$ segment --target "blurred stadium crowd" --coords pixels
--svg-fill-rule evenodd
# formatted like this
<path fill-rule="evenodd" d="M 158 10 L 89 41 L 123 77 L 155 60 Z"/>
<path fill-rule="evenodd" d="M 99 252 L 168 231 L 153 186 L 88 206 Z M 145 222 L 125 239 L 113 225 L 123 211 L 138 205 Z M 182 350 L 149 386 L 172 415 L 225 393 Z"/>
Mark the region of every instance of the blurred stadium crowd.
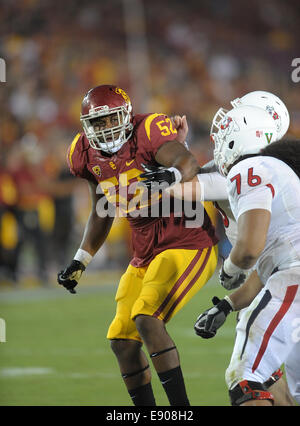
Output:
<path fill-rule="evenodd" d="M 265 90 L 275 93 L 287 104 L 291 117 L 289 136 L 300 137 L 300 119 L 299 86 L 291 81 L 291 63 L 299 47 L 300 1 L 256 0 L 249 2 L 214 0 L 163 0 L 66 0 L 62 2 L 51 0 L 1 0 L 0 57 L 6 61 L 6 83 L 0 83 L 0 282 L 15 282 L 26 273 L 34 273 L 42 283 L 47 283 L 52 273 L 68 262 L 78 245 L 89 210 L 86 184 L 70 176 L 66 162 L 66 150 L 76 133 L 81 130 L 79 116 L 82 97 L 89 88 L 101 84 L 114 83 L 125 89 L 131 96 L 134 110 L 138 112 L 164 112 L 168 114 L 186 114 L 189 122 L 189 146 L 202 164 L 211 159 L 212 149 L 209 139 L 210 123 L 215 112 L 221 105 L 229 107 L 229 101 L 252 90 Z M 124 222 L 116 222 L 103 251 L 106 268 L 126 265 L 130 255 L 128 243 L 129 230 Z M 128 62 L 134 58 L 134 48 L 141 50 L 148 69 L 136 88 L 132 69 L 139 66 Z M 128 28 L 123 19 L 132 12 L 133 19 Z M 138 3 L 141 16 L 135 12 Z"/>

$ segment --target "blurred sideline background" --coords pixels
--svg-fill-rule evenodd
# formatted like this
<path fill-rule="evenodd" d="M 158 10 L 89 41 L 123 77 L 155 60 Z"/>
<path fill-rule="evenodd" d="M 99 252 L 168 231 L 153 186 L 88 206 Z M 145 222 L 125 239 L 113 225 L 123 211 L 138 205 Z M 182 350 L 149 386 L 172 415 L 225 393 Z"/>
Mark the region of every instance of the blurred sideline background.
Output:
<path fill-rule="evenodd" d="M 229 101 L 252 90 L 264 90 L 274 92 L 286 103 L 291 115 L 290 137 L 300 137 L 299 85 L 291 81 L 291 61 L 299 54 L 300 2 L 274 0 L 243 2 L 236 0 L 221 1 L 139 0 L 67 0 L 61 3 L 50 0 L 1 0 L 1 40 L 0 55 L 6 62 L 6 83 L 1 83 L 0 98 L 0 286 L 30 284 L 47 285 L 54 282 L 56 271 L 67 265 L 78 247 L 89 211 L 89 204 L 86 183 L 71 177 L 66 164 L 66 151 L 73 138 L 81 128 L 79 117 L 81 100 L 88 89 L 97 85 L 111 83 L 119 85 L 129 93 L 135 111 L 140 113 L 155 112 L 187 115 L 189 126 L 188 144 L 201 165 L 212 158 L 212 147 L 209 140 L 210 123 L 216 110 L 221 106 L 229 107 Z M 109 238 L 89 269 L 105 268 L 113 270 L 125 268 L 130 258 L 129 230 L 124 219 L 115 222 Z M 227 250 L 226 241 L 221 241 L 221 250 Z M 217 227 L 220 219 L 216 216 Z"/>
<path fill-rule="evenodd" d="M 120 275 L 130 260 L 129 229 L 124 219 L 116 221 L 106 242 L 81 279 L 77 296 L 72 296 L 56 284 L 56 272 L 68 264 L 78 247 L 90 209 L 87 183 L 71 176 L 66 163 L 67 147 L 81 128 L 79 117 L 82 97 L 93 86 L 110 83 L 118 84 L 130 95 L 135 111 L 140 113 L 155 112 L 187 115 L 189 126 L 188 142 L 200 165 L 212 158 L 212 146 L 209 140 L 209 131 L 212 118 L 220 106 L 230 108 L 229 101 L 252 90 L 265 90 L 275 93 L 284 101 L 290 112 L 291 124 L 287 138 L 300 137 L 300 84 L 292 81 L 292 59 L 299 57 L 300 33 L 300 0 L 271 0 L 242 2 L 238 0 L 63 0 L 0 0 L 0 57 L 6 61 L 6 83 L 0 82 L 0 316 L 7 323 L 6 343 L 0 343 L 0 405 L 130 405 L 128 395 L 121 381 L 119 370 L 106 339 L 106 331 L 114 315 L 115 308 L 114 295 Z M 231 354 L 234 339 L 235 317 L 230 316 L 216 338 L 205 342 L 194 335 L 193 325 L 198 314 L 210 306 L 212 296 L 226 294 L 215 276 L 167 327 L 179 348 L 186 383 L 192 405 L 229 405 L 224 376 Z M 220 218 L 212 211 L 212 216 L 219 232 L 221 253 L 227 254 L 229 247 L 223 233 Z M 166 397 L 157 378 L 153 373 L 153 383 L 158 404 L 167 405 Z"/>

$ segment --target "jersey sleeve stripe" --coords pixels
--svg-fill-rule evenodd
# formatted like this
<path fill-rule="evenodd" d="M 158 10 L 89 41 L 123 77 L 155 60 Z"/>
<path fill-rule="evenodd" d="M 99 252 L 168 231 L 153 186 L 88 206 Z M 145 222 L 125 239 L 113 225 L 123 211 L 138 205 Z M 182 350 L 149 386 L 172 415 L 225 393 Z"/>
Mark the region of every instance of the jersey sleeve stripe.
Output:
<path fill-rule="evenodd" d="M 276 197 L 275 196 L 275 190 L 272 184 L 268 184 L 265 186 L 269 187 L 272 193 L 272 198 Z"/>
<path fill-rule="evenodd" d="M 73 168 L 72 156 L 74 152 L 76 145 L 77 142 L 80 136 L 80 133 L 78 133 L 73 140 L 71 144 L 69 154 L 68 153 L 69 158 L 69 162 L 72 168 Z"/>
<path fill-rule="evenodd" d="M 145 128 L 147 136 L 150 142 L 150 130 L 151 124 L 154 119 L 162 114 L 155 113 L 148 116 L 145 121 Z"/>

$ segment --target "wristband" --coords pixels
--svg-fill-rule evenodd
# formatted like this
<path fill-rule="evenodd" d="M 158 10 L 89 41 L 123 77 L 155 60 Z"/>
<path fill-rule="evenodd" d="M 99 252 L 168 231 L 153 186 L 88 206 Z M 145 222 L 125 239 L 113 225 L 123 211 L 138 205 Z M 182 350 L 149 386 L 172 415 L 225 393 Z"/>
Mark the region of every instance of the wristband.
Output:
<path fill-rule="evenodd" d="M 224 298 L 224 300 L 226 300 L 228 302 L 232 309 L 232 311 L 235 311 L 235 307 L 232 301 L 229 296 L 226 295 Z"/>
<path fill-rule="evenodd" d="M 173 183 L 177 184 L 175 183 L 180 183 L 182 179 L 182 175 L 180 171 L 176 168 L 175 167 L 171 167 L 167 169 L 169 171 L 174 173 L 175 177 L 175 182 Z"/>
<path fill-rule="evenodd" d="M 85 267 L 89 264 L 93 257 L 91 254 L 86 251 L 82 249 L 78 249 L 74 257 L 74 260 L 80 261 Z"/>
<path fill-rule="evenodd" d="M 228 258 L 224 261 L 223 268 L 224 272 L 229 276 L 237 275 L 237 274 L 242 272 L 243 270 L 243 269 L 237 266 L 231 261 L 230 256 L 228 256 Z"/>

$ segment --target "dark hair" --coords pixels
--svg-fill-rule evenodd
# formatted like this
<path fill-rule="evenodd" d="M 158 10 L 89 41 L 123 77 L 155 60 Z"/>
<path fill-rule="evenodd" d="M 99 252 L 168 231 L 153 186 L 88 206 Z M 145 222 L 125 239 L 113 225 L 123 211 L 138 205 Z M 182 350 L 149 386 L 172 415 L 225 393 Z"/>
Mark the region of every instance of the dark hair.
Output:
<path fill-rule="evenodd" d="M 274 157 L 286 163 L 297 175 L 300 179 L 300 140 L 280 140 L 269 145 L 262 149 L 262 150 L 258 155 Z"/>
<path fill-rule="evenodd" d="M 269 145 L 262 149 L 259 153 L 253 154 L 247 154 L 238 158 L 231 167 L 243 160 L 251 157 L 262 156 L 268 156 L 276 158 L 286 163 L 297 175 L 300 179 L 300 140 L 280 140 Z"/>
<path fill-rule="evenodd" d="M 138 150 L 137 130 L 141 123 L 140 121 L 139 123 L 135 124 L 134 129 L 133 127 L 132 135 L 129 141 L 130 145 L 130 154 L 132 158 L 136 158 L 135 157 Z"/>

